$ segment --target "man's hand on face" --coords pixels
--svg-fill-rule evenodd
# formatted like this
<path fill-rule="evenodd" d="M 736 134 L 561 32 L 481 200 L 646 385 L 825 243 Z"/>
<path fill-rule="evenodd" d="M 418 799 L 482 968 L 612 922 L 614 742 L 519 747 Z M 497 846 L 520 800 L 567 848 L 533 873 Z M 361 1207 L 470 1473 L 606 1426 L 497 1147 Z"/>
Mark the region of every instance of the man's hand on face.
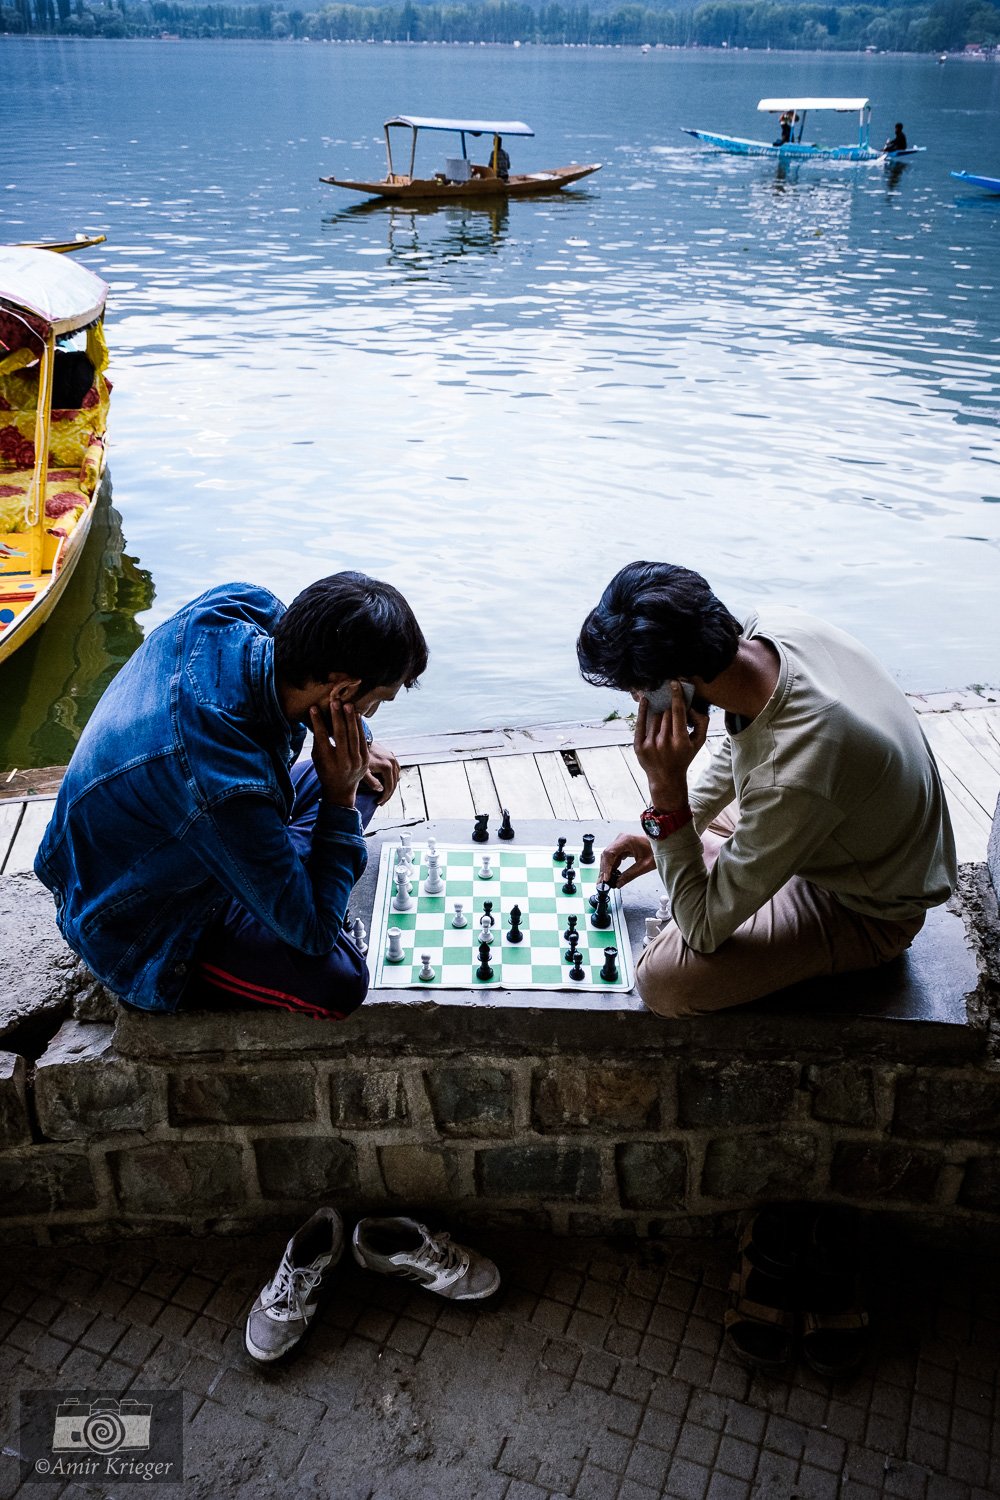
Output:
<path fill-rule="evenodd" d="M 399 782 L 400 767 L 395 755 L 386 747 L 379 742 L 373 740 L 368 748 L 368 769 L 363 780 L 367 786 L 379 793 L 378 804 L 383 805 L 391 798 Z"/>
<path fill-rule="evenodd" d="M 354 808 L 358 785 L 368 772 L 369 752 L 360 717 L 353 705 L 343 703 L 331 692 L 329 703 L 330 727 L 328 731 L 321 709 L 314 704 L 309 710 L 313 736 L 312 757 L 321 786 L 324 799 L 334 805 Z"/>
<path fill-rule="evenodd" d="M 647 777 L 652 805 L 663 811 L 677 811 L 687 806 L 687 770 L 706 741 L 709 717 L 688 709 L 680 683 L 674 680 L 671 685 L 671 706 L 660 715 L 651 710 L 645 697 L 640 699 L 634 738 L 634 747 L 637 758 Z"/>
<path fill-rule="evenodd" d="M 643 835 L 627 833 L 616 836 L 602 851 L 599 880 L 609 882 L 612 875 L 617 873 L 617 885 L 621 887 L 639 876 L 649 873 L 656 867 L 650 840 Z M 635 861 L 628 869 L 620 870 L 623 860 Z"/>

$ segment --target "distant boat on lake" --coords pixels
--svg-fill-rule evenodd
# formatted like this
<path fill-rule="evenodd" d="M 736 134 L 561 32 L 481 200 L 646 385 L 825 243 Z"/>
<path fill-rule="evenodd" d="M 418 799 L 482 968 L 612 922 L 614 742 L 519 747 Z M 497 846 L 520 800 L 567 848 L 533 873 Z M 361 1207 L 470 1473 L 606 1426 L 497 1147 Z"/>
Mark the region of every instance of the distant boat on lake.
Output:
<path fill-rule="evenodd" d="M 707 146 L 734 155 L 776 158 L 782 161 L 833 161 L 859 163 L 903 160 L 922 151 L 924 147 L 909 147 L 904 151 L 888 152 L 874 148 L 870 143 L 871 104 L 867 98 L 785 97 L 760 99 L 757 111 L 782 116 L 782 139 L 776 143 L 735 137 L 684 127 L 683 131 Z M 853 144 L 826 146 L 803 141 L 806 115 L 814 110 L 858 114 L 858 141 Z"/>
<path fill-rule="evenodd" d="M 522 174 L 501 173 L 501 141 L 503 137 L 531 137 L 535 132 L 523 122 L 398 116 L 384 122 L 388 172 L 383 180 L 367 181 L 320 177 L 322 182 L 349 190 L 394 201 L 475 199 L 519 197 L 552 192 L 599 170 L 601 164 L 574 164 L 545 171 Z M 445 157 L 443 168 L 424 178 L 415 175 L 417 141 L 420 131 L 456 133 L 460 138 L 461 156 Z M 390 130 L 404 127 L 412 132 L 408 173 L 399 173 L 394 168 Z M 492 136 L 492 146 L 489 162 L 479 164 L 468 159 L 467 137 Z"/>
<path fill-rule="evenodd" d="M 972 174 L 965 171 L 951 171 L 949 176 L 967 185 L 977 187 L 993 193 L 1000 193 L 1000 178 L 995 178 Z"/>

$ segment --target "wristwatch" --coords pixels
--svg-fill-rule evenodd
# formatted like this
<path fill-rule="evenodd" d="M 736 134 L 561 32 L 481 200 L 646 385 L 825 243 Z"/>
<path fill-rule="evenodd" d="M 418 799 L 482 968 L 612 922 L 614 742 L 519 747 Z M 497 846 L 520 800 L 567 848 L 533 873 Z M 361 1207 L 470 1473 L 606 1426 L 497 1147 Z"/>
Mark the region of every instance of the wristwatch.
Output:
<path fill-rule="evenodd" d="M 664 811 L 650 805 L 641 814 L 641 826 L 649 838 L 660 840 L 675 832 L 692 820 L 693 814 L 689 805 L 674 811 Z"/>

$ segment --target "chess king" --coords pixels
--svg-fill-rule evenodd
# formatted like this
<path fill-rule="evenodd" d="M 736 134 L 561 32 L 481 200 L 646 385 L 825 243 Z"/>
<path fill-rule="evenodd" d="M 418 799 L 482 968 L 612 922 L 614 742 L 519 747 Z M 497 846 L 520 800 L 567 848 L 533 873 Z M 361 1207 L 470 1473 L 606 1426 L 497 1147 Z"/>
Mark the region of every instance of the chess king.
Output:
<path fill-rule="evenodd" d="M 616 574 L 583 624 L 576 648 L 584 679 L 630 693 L 638 703 L 634 748 L 650 789 L 640 832 L 613 839 L 602 854 L 601 878 L 625 882 L 656 869 L 670 898 L 673 919 L 637 958 L 636 984 L 647 1007 L 668 1019 L 733 1007 L 810 977 L 876 967 L 908 948 L 930 908 L 948 899 L 957 878 L 954 840 L 938 768 L 907 699 L 869 651 L 849 634 L 797 610 L 768 606 L 739 622 L 695 571 L 663 563 L 634 562 Z M 694 786 L 688 789 L 689 767 L 706 740 L 711 707 L 725 711 L 726 739 Z"/>
<path fill-rule="evenodd" d="M 58 923 L 67 942 L 100 980 L 132 1006 L 161 1013 L 196 1005 L 265 1005 L 317 1018 L 341 1019 L 362 1003 L 369 975 L 357 942 L 343 930 L 349 897 L 367 862 L 363 826 L 395 789 L 400 769 L 392 753 L 372 740 L 366 720 L 424 673 L 429 654 L 410 606 L 394 588 L 355 572 L 341 572 L 308 586 L 288 608 L 264 588 L 237 582 L 209 590 L 155 629 L 107 688 L 77 745 L 35 863 L 36 874 L 55 896 Z M 297 761 L 309 728 L 313 735 L 311 759 Z"/>

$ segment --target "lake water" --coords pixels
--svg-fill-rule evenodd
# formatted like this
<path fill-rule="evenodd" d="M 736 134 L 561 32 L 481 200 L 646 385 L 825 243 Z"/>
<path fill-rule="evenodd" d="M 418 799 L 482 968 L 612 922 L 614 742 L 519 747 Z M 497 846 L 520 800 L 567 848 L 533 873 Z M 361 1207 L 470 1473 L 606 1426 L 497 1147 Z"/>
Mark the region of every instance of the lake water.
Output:
<path fill-rule="evenodd" d="M 573 649 L 579 623 L 617 567 L 635 557 L 659 557 L 698 567 L 735 611 L 779 598 L 821 613 L 864 638 L 909 690 L 998 680 L 1000 201 L 961 188 L 949 168 L 1000 175 L 1000 66 L 907 58 L 537 49 L 0 40 L 5 116 L 23 126 L 0 146 L 0 227 L 9 240 L 103 231 L 109 242 L 79 258 L 109 280 L 113 394 L 110 466 L 124 541 L 112 516 L 62 613 L 0 671 L 0 765 L 63 761 L 102 686 L 145 631 L 203 588 L 236 577 L 262 582 L 287 599 L 313 578 L 343 567 L 363 568 L 402 587 L 426 629 L 433 657 L 421 688 L 395 707 L 382 732 L 582 719 L 624 704 L 580 682 Z M 515 170 L 601 160 L 601 173 L 561 196 L 494 209 L 360 209 L 318 176 L 382 176 L 381 120 L 398 112 L 525 118 L 537 138 L 507 142 Z M 876 143 L 900 120 L 928 153 L 904 167 L 791 168 L 706 153 L 678 131 L 684 125 L 769 137 L 775 121 L 755 114 L 757 98 L 789 92 L 872 97 Z M 807 139 L 852 140 L 854 117 L 810 115 Z M 426 167 L 440 166 L 446 138 L 428 138 Z"/>

